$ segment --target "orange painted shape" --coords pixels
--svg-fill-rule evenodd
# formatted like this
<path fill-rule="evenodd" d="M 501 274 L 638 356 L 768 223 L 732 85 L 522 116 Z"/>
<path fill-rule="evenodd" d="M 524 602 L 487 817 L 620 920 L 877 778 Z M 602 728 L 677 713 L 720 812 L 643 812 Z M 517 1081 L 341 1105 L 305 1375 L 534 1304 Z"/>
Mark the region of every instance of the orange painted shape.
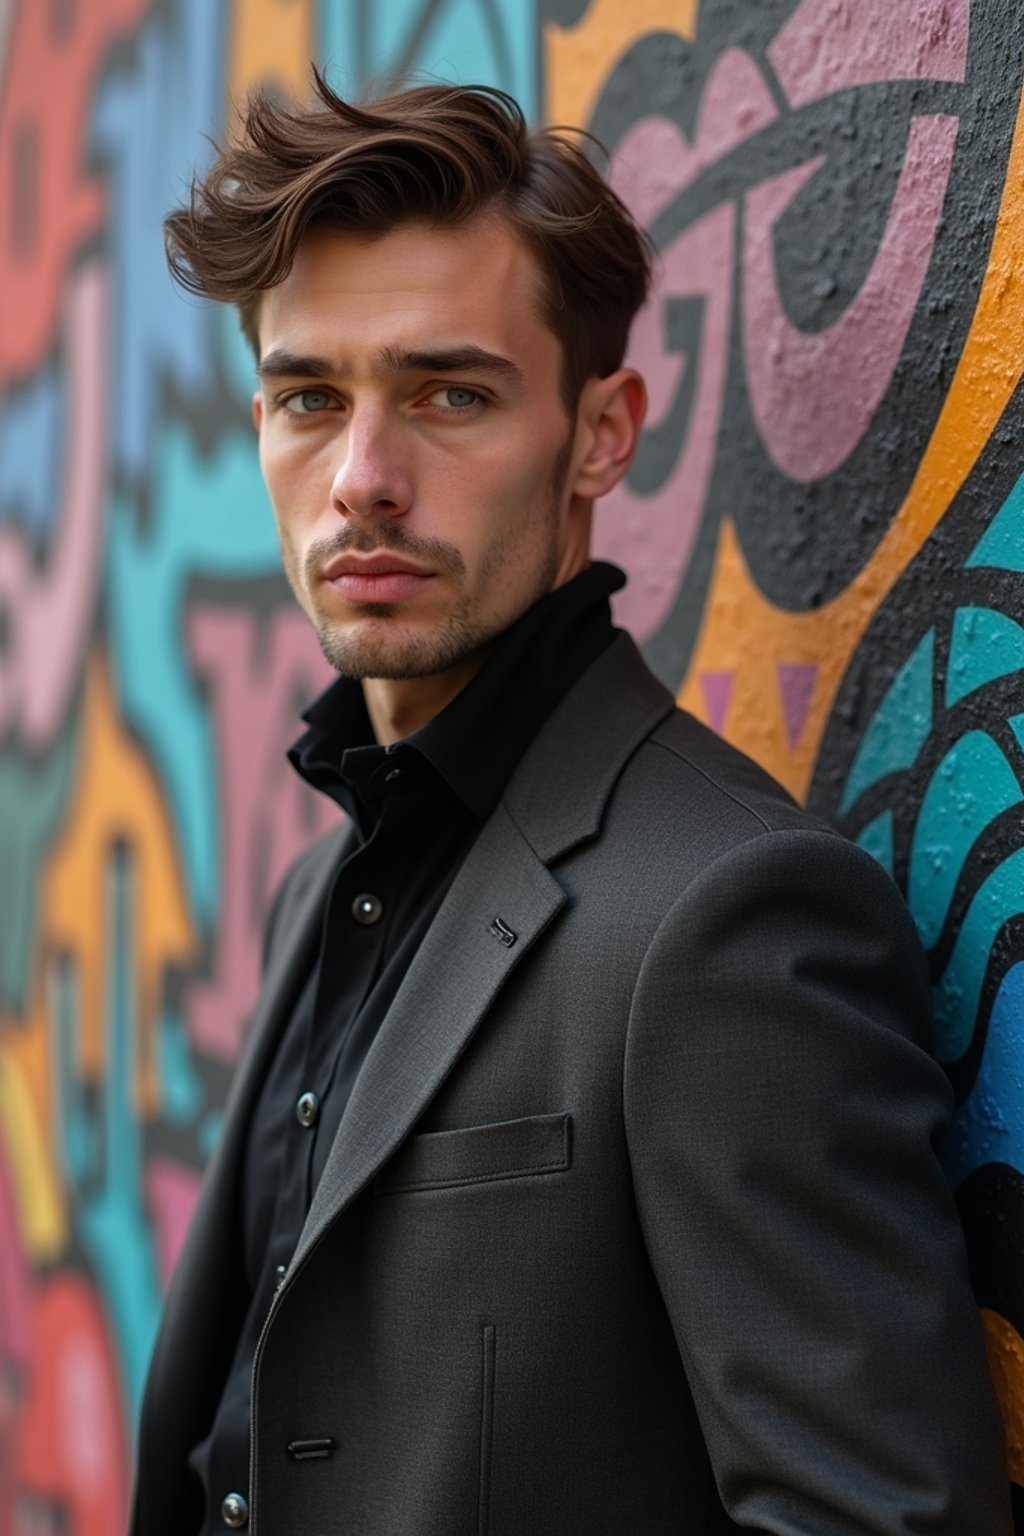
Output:
<path fill-rule="evenodd" d="M 147 7 L 147 0 L 98 0 L 66 8 L 71 18 L 66 37 L 54 23 L 52 4 L 21 0 L 10 19 L 0 108 L 0 393 L 11 379 L 24 376 L 37 367 L 50 350 L 58 321 L 62 286 L 68 262 L 84 239 L 99 229 L 105 216 L 105 192 L 101 182 L 83 171 L 83 151 L 99 68 L 115 39 L 137 27 Z"/>
<path fill-rule="evenodd" d="M 290 98 L 303 101 L 309 96 L 310 64 L 316 52 L 314 7 L 310 0 L 235 0 L 231 22 L 227 80 L 229 106 L 228 117 L 243 106 L 248 92 L 257 85 L 271 85 Z"/>
<path fill-rule="evenodd" d="M 698 0 L 646 0 L 641 8 L 622 4 L 622 0 L 594 0 L 574 27 L 565 29 L 550 21 L 544 24 L 545 77 L 548 84 L 544 118 L 554 125 L 587 126 L 605 82 L 616 62 L 633 42 L 652 32 L 674 32 L 691 41 L 697 33 Z"/>
<path fill-rule="evenodd" d="M 1013 1482 L 1024 1486 L 1024 1342 L 1009 1321 L 993 1310 L 982 1308 L 981 1317 L 990 1370 L 1003 1416 L 1006 1435 L 1009 1474 Z"/>
<path fill-rule="evenodd" d="M 701 627 L 678 698 L 685 707 L 705 718 L 699 676 L 712 670 L 737 669 L 739 681 L 730 707 L 728 738 L 779 778 L 799 800 L 806 797 L 825 726 L 847 665 L 883 601 L 941 519 L 975 465 L 1020 380 L 1024 366 L 1024 102 L 1022 98 L 988 266 L 965 345 L 936 427 L 902 507 L 867 565 L 844 593 L 818 610 L 797 615 L 776 608 L 761 594 L 745 562 L 732 521 L 723 519 Z M 816 664 L 820 669 L 803 734 L 792 750 L 785 736 L 773 674 L 776 662 Z"/>
<path fill-rule="evenodd" d="M 111 850 L 119 839 L 130 847 L 135 873 L 133 912 L 138 1023 L 135 1087 L 140 1113 L 152 1113 L 158 1100 L 157 1065 L 154 1058 L 155 1033 L 166 966 L 191 960 L 196 948 L 176 853 L 174 835 L 156 777 L 137 746 L 123 730 L 117 718 L 105 663 L 97 657 L 88 666 L 81 750 L 65 830 L 48 866 L 43 887 L 41 930 L 44 955 L 70 954 L 77 970 L 81 1028 L 79 1069 L 86 1078 L 99 1079 L 105 1067 L 105 1018 L 107 997 L 109 882 Z"/>

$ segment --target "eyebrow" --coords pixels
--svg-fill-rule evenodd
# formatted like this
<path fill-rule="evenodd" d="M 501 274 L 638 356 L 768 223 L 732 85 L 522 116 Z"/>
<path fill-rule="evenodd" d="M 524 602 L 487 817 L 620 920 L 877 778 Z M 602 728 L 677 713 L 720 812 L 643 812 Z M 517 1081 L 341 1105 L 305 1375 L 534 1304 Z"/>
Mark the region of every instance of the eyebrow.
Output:
<path fill-rule="evenodd" d="M 381 367 L 388 373 L 417 372 L 438 373 L 463 372 L 486 373 L 505 378 L 514 384 L 525 384 L 524 372 L 512 360 L 473 344 L 466 344 L 434 349 L 417 350 L 386 346 L 377 354 Z M 325 358 L 294 353 L 281 349 L 272 349 L 257 365 L 259 379 L 303 377 L 329 380 L 338 370 Z"/>

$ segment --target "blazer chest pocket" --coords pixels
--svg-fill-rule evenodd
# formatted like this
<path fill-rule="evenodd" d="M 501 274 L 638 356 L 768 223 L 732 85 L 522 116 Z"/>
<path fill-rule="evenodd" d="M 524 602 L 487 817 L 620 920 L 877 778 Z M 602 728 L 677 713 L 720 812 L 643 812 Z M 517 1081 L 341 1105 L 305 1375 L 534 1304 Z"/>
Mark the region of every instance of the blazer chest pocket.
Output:
<path fill-rule="evenodd" d="M 532 1117 L 441 1132 L 412 1134 L 374 1181 L 374 1194 L 386 1194 L 472 1185 L 565 1171 L 571 1166 L 571 1116 L 567 1113 Z"/>

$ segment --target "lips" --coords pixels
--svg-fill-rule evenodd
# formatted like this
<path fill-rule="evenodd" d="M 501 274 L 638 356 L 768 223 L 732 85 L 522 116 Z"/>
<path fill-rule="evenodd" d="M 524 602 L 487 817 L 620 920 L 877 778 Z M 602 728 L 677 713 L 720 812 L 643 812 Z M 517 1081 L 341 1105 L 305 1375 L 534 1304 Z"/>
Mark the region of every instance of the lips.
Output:
<path fill-rule="evenodd" d="M 323 572 L 324 577 L 341 596 L 352 602 L 393 602 L 413 595 L 424 588 L 433 578 L 434 573 L 396 555 L 382 551 L 369 555 L 345 554 L 330 562 Z"/>

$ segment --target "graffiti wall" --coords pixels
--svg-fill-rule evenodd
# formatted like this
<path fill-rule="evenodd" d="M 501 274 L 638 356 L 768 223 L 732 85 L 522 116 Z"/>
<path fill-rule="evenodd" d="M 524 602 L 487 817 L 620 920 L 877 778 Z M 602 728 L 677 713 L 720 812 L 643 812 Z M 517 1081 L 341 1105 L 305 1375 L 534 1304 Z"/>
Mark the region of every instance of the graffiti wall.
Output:
<path fill-rule="evenodd" d="M 425 75 L 496 83 L 514 92 L 532 118 L 590 127 L 610 149 L 612 177 L 661 250 L 655 295 L 636 326 L 631 357 L 649 379 L 652 410 L 627 484 L 600 509 L 597 545 L 631 574 L 618 613 L 682 701 L 885 863 L 906 892 L 932 961 L 939 1048 L 959 1103 L 947 1150 L 1006 1424 L 1019 1524 L 1024 1531 L 1024 706 L 1024 37 L 1015 0 L 395 0 L 47 0 L 0 0 L 0 1205 L 0 1535 L 110 1536 L 124 1522 L 135 1411 L 164 1286 L 188 1220 L 258 976 L 262 916 L 279 873 L 333 818 L 282 762 L 300 707 L 327 680 L 317 646 L 285 590 L 249 422 L 252 368 L 233 318 L 175 292 L 163 266 L 160 221 L 254 82 L 304 96 L 312 57 L 342 90 Z"/>

